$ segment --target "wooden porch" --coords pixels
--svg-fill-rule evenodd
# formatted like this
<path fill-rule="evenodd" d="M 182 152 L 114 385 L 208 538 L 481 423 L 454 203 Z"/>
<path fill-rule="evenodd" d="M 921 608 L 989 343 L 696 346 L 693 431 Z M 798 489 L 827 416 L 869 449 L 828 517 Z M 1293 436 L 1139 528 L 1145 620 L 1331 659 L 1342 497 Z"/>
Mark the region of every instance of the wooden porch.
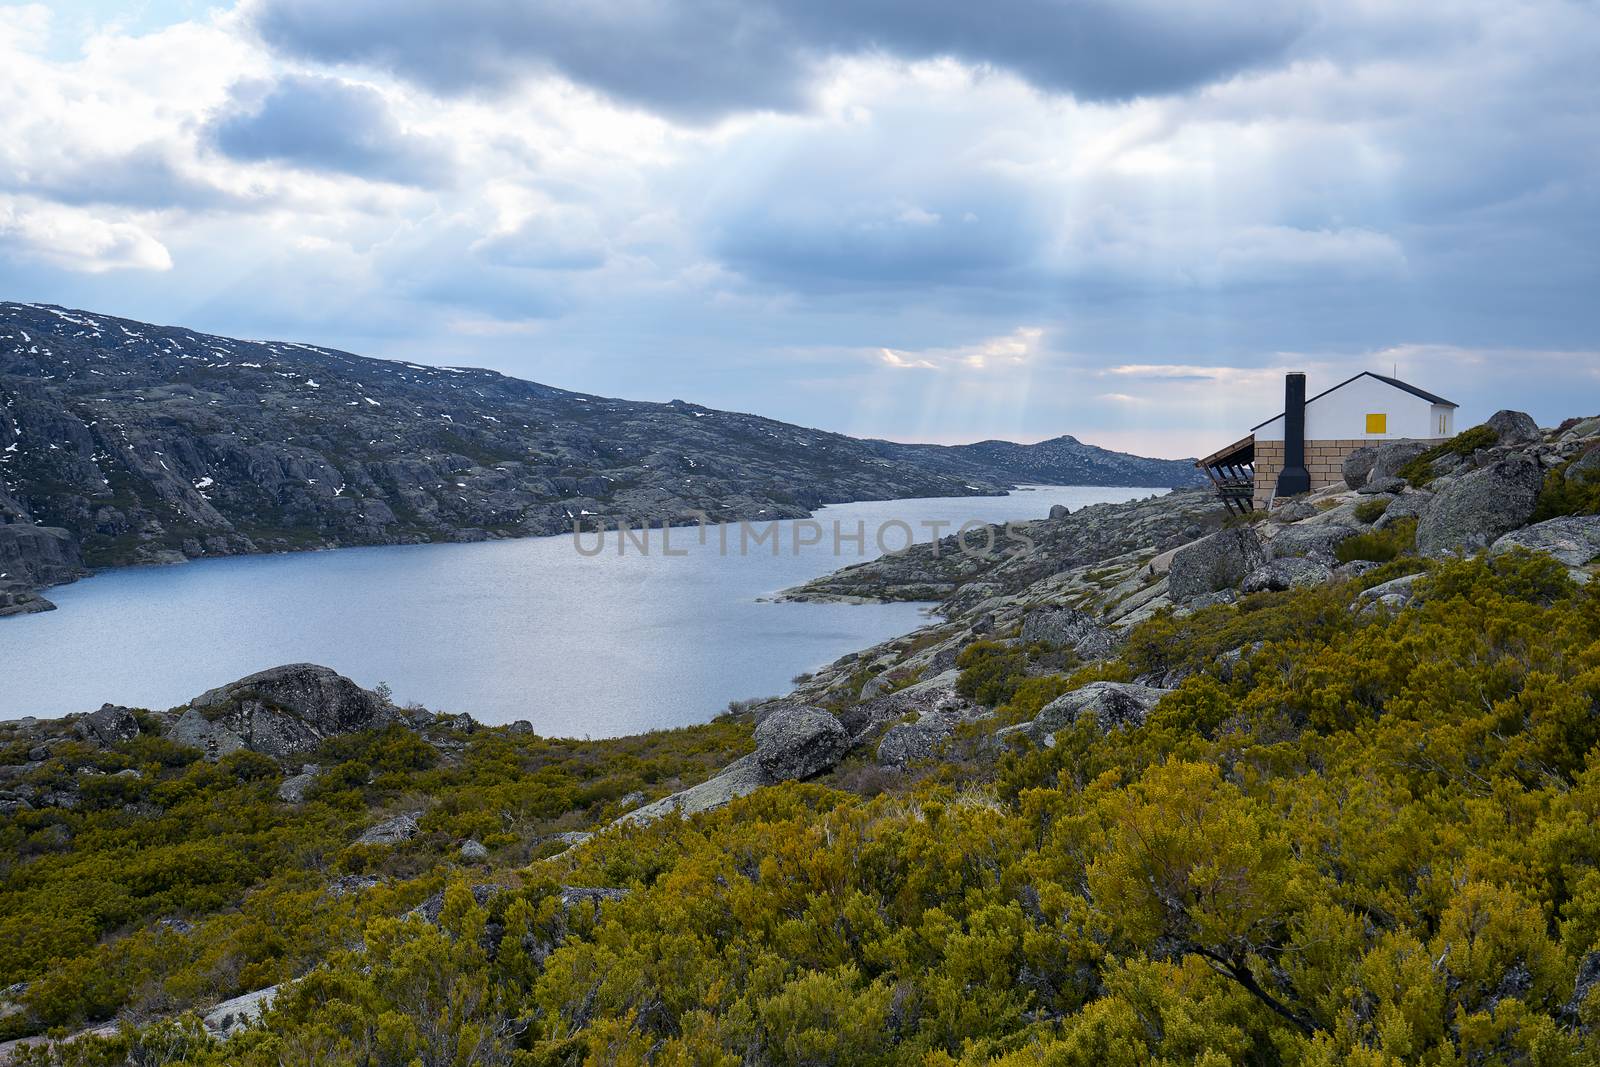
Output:
<path fill-rule="evenodd" d="M 1253 512 L 1255 439 L 1252 434 L 1196 462 L 1196 466 L 1204 471 L 1215 487 L 1219 497 L 1230 512 L 1243 515 Z"/>

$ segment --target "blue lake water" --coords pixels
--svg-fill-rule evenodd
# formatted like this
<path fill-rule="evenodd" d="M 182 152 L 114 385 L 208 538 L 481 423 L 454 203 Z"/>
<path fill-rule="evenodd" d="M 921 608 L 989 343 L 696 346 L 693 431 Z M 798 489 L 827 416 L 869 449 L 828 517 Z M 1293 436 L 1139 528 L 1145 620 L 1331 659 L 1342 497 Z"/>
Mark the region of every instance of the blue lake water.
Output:
<path fill-rule="evenodd" d="M 108 702 L 155 709 L 178 705 L 214 686 L 273 665 L 301 661 L 325 664 L 368 686 L 387 681 L 396 699 L 497 724 L 525 718 L 544 736 L 616 736 L 707 721 L 733 700 L 785 692 L 792 676 L 923 625 L 927 605 L 776 604 L 760 598 L 879 553 L 878 530 L 889 549 L 931 536 L 928 522 L 1001 522 L 1042 517 L 1057 502 L 1070 507 L 1149 496 L 1152 490 L 1098 487 L 1032 487 L 1004 496 L 836 504 L 816 513 L 820 532 L 787 521 L 760 525 L 753 533 L 778 533 L 779 553 L 769 543 L 742 545 L 738 526 L 691 529 L 671 530 L 667 557 L 657 530 L 645 555 L 630 541 L 619 556 L 615 531 L 597 556 L 598 538 L 564 536 L 478 543 L 381 547 L 207 560 L 176 566 L 116 570 L 47 592 L 58 611 L 0 620 L 0 719 L 86 711 Z M 848 538 L 864 527 L 866 538 L 860 549 Z M 837 554 L 832 538 L 836 520 L 843 535 Z M 818 532 L 820 543 L 795 547 Z"/>

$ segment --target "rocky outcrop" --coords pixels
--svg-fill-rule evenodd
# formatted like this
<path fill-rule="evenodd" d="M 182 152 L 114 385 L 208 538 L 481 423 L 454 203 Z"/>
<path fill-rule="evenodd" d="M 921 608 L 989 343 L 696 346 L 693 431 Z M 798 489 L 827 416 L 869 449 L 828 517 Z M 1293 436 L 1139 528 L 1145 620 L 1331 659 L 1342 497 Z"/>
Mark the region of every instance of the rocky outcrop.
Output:
<path fill-rule="evenodd" d="M 361 845 L 393 845 L 407 841 L 416 836 L 420 828 L 417 820 L 422 812 L 411 812 L 401 814 L 370 827 L 357 838 L 355 843 Z"/>
<path fill-rule="evenodd" d="M 1116 635 L 1095 615 L 1073 608 L 1037 609 L 1024 617 L 1021 635 L 1024 643 L 1041 642 L 1069 649 L 1082 658 L 1091 660 L 1107 658 L 1116 649 L 1118 642 Z"/>
<path fill-rule="evenodd" d="M 386 700 L 326 667 L 300 663 L 272 668 L 209 691 L 191 701 L 190 708 L 201 712 L 214 728 L 229 730 L 249 749 L 279 758 L 309 750 L 331 736 L 378 728 L 398 720 L 398 714 Z"/>
<path fill-rule="evenodd" d="M 286 778 L 280 785 L 277 791 L 278 798 L 286 803 L 299 804 L 304 802 L 310 790 L 320 775 L 320 766 L 313 764 L 307 764 L 302 768 L 301 773 Z"/>
<path fill-rule="evenodd" d="M 619 816 L 617 824 L 645 824 L 670 815 L 687 816 L 718 808 L 761 787 L 786 781 L 810 778 L 834 766 L 850 747 L 850 737 L 840 719 L 817 707 L 787 706 L 766 716 L 755 729 L 756 751 L 739 759 L 708 780 Z"/>
<path fill-rule="evenodd" d="M 1142 724 L 1150 710 L 1171 690 L 1129 683 L 1103 681 L 1092 683 L 1064 695 L 1046 705 L 1031 722 L 1000 730 L 996 736 L 1005 737 L 1015 734 L 1025 734 L 1037 743 L 1052 745 L 1055 733 L 1072 724 L 1085 714 L 1093 715 L 1100 729 L 1105 730 Z"/>
<path fill-rule="evenodd" d="M 1351 490 L 1358 490 L 1366 485 L 1376 459 L 1378 450 L 1376 446 L 1362 446 L 1349 453 L 1342 462 L 1341 473 L 1345 483 Z"/>
<path fill-rule="evenodd" d="M 981 716 L 985 711 L 958 692 L 959 671 L 950 667 L 930 677 L 883 695 L 863 701 L 841 712 L 839 718 L 852 744 L 862 742 L 884 725 L 911 717 L 918 720 L 937 715 L 964 720 Z"/>
<path fill-rule="evenodd" d="M 1371 587 L 1361 592 L 1354 607 L 1362 611 L 1378 607 L 1397 609 L 1412 603 L 1417 594 L 1416 583 L 1426 576 L 1419 573 L 1403 576 Z"/>
<path fill-rule="evenodd" d="M 326 667 L 312 664 L 290 664 L 260 672 L 197 696 L 165 733 L 174 742 L 201 749 L 212 761 L 243 748 L 282 759 L 314 749 L 328 738 L 408 720 L 383 698 Z"/>
<path fill-rule="evenodd" d="M 706 781 L 638 808 L 619 817 L 616 822 L 622 824 L 646 824 L 671 815 L 689 816 L 721 807 L 736 799 L 775 782 L 758 763 L 756 754 L 752 753 L 737 760 Z"/>
<path fill-rule="evenodd" d="M 236 732 L 224 725 L 210 721 L 199 710 L 191 708 L 183 713 L 173 726 L 166 732 L 168 739 L 179 744 L 202 750 L 207 758 L 214 761 L 246 747 L 244 741 Z"/>
<path fill-rule="evenodd" d="M 1265 547 L 1269 556 L 1274 559 L 1294 559 L 1310 557 L 1330 564 L 1335 557 L 1335 550 L 1340 543 L 1360 533 L 1362 529 L 1353 522 L 1347 523 L 1327 521 L 1316 521 L 1283 526 L 1273 531 Z"/>
<path fill-rule="evenodd" d="M 1600 557 L 1600 516 L 1565 516 L 1528 526 L 1503 535 L 1493 542 L 1490 550 L 1496 555 L 1520 548 L 1549 554 L 1569 568 L 1583 567 Z"/>
<path fill-rule="evenodd" d="M 889 728 L 881 739 L 876 750 L 876 760 L 881 765 L 891 767 L 903 767 L 912 763 L 930 759 L 938 755 L 962 721 L 959 717 L 943 713 L 934 713 L 911 723 L 900 723 Z"/>
<path fill-rule="evenodd" d="M 0 588 L 9 585 L 39 587 L 72 581 L 84 573 L 78 545 L 72 534 L 66 529 L 40 526 L 25 522 L 2 522 L 0 526 Z"/>
<path fill-rule="evenodd" d="M 1447 552 L 1470 552 L 1486 547 L 1499 537 L 1526 524 L 1533 513 L 1544 478 L 1544 469 L 1538 461 L 1520 453 L 1511 453 L 1490 464 L 1471 471 L 1450 482 L 1431 502 L 1417 529 L 1417 549 L 1425 555 L 1437 555 Z"/>
<path fill-rule="evenodd" d="M 1563 474 L 1563 478 L 1569 485 L 1580 486 L 1600 482 L 1600 445 L 1588 449 L 1571 462 Z"/>
<path fill-rule="evenodd" d="M 0 514 L 0 617 L 52 610 L 54 605 L 34 592 L 39 588 L 73 581 L 85 573 L 76 539 L 65 529 L 41 526 Z"/>
<path fill-rule="evenodd" d="M 1165 551 L 1185 545 L 1220 527 L 1227 514 L 1213 491 L 1180 490 L 1166 495 L 1121 503 L 1085 506 L 1062 518 L 991 527 L 995 551 L 983 553 L 963 549 L 954 536 L 840 570 L 780 594 L 780 600 L 852 602 L 906 600 L 940 600 L 945 613 L 962 614 L 991 597 L 1008 597 L 1064 572 L 1132 554 Z M 974 532 L 968 538 L 969 546 L 982 546 L 990 535 Z M 1029 544 L 1025 547 L 1012 532 L 1025 533 Z"/>
<path fill-rule="evenodd" d="M 128 742 L 140 735 L 141 728 L 131 709 L 106 703 L 98 710 L 81 717 L 74 724 L 74 731 L 81 740 L 104 747 Z"/>
<path fill-rule="evenodd" d="M 1400 469 L 1432 448 L 1431 444 L 1415 440 L 1403 439 L 1382 444 L 1378 447 L 1367 480 L 1367 488 L 1376 483 L 1397 480 Z"/>
<path fill-rule="evenodd" d="M 1389 502 L 1383 514 L 1374 521 L 1374 529 L 1382 530 L 1405 519 L 1418 519 L 1425 514 L 1433 499 L 1434 494 L 1424 491 L 1411 490 L 1402 493 Z"/>
<path fill-rule="evenodd" d="M 1333 579 L 1333 570 L 1325 564 L 1316 560 L 1301 558 L 1282 558 L 1273 560 L 1244 577 L 1240 586 L 1241 592 L 1282 591 L 1290 589 L 1323 584 Z"/>
<path fill-rule="evenodd" d="M 592 839 L 594 833 L 583 831 L 567 831 L 552 835 L 544 840 L 562 845 L 567 850 L 583 844 Z"/>
<path fill-rule="evenodd" d="M 207 1032 L 216 1037 L 225 1037 L 248 1028 L 257 1022 L 266 1011 L 270 1009 L 278 994 L 281 986 L 272 986 L 223 1001 L 214 1006 L 202 1016 L 202 1022 Z"/>
<path fill-rule="evenodd" d="M 775 781 L 810 778 L 834 766 L 849 747 L 849 738 L 843 725 L 835 715 L 818 708 L 800 707 L 782 710 L 764 719 L 755 729 L 756 761 L 765 773 Z"/>
<path fill-rule="evenodd" d="M 1541 442 L 1543 436 L 1535 420 L 1524 412 L 1502 409 L 1491 416 L 1484 424 L 1495 433 L 1499 445 L 1513 447 Z"/>
<path fill-rule="evenodd" d="M 1266 554 L 1254 529 L 1246 525 L 1222 530 L 1180 549 L 1173 557 L 1168 574 L 1168 594 L 1174 602 L 1181 602 L 1211 593 L 1236 587 L 1246 576 L 1266 563 Z"/>
<path fill-rule="evenodd" d="M 54 610 L 56 605 L 52 602 L 38 595 L 31 590 L 19 587 L 8 588 L 0 588 L 0 618 L 17 615 L 30 614 Z"/>
<path fill-rule="evenodd" d="M 458 850 L 458 855 L 464 862 L 473 863 L 481 863 L 487 861 L 489 857 L 489 851 L 486 846 L 474 838 L 463 842 Z"/>

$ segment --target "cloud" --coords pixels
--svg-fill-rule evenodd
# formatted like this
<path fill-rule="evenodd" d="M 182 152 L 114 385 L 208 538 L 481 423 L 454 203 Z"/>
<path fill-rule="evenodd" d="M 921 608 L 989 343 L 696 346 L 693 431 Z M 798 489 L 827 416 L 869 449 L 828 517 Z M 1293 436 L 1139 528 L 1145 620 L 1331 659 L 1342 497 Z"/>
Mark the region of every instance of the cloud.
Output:
<path fill-rule="evenodd" d="M 937 369 L 939 365 L 928 359 L 907 355 L 888 348 L 881 348 L 879 352 L 879 357 L 883 363 L 891 367 L 902 369 Z"/>
<path fill-rule="evenodd" d="M 234 85 L 228 105 L 207 125 L 206 138 L 218 151 L 236 160 L 279 163 L 308 170 L 348 175 L 408 185 L 431 186 L 443 183 L 450 171 L 445 145 L 402 130 L 381 93 L 368 86 L 323 76 L 288 75 L 266 84 L 249 80 Z"/>
<path fill-rule="evenodd" d="M 177 23 L 0 16 L 0 288 L 22 296 L 251 336 L 289 336 L 425 362 L 472 363 L 604 394 L 692 399 L 868 434 L 956 439 L 990 436 L 1167 442 L 1176 454 L 1204 453 L 1272 412 L 1287 368 L 1326 383 L 1388 366 L 1483 413 L 1507 403 L 1558 420 L 1593 392 L 1600 304 L 1600 82 L 1589 72 L 1600 37 L 1600 6 L 1556 0 L 1395 3 L 1306 0 L 1271 9 L 1232 3 L 929 3 L 660 0 L 310 4 L 308 0 L 249 0 Z"/>
<path fill-rule="evenodd" d="M 0 196 L 0 247 L 7 247 L 6 256 L 35 261 L 74 272 L 95 273 L 124 269 L 169 271 L 173 264 L 167 247 L 133 222 L 103 220 L 86 212 L 49 204 L 32 203 Z"/>
<path fill-rule="evenodd" d="M 593 270 L 605 264 L 608 256 L 608 243 L 595 211 L 583 206 L 552 205 L 539 208 L 510 228 L 484 238 L 473 246 L 473 252 L 485 261 L 505 266 L 542 270 Z"/>
<path fill-rule="evenodd" d="M 885 347 L 878 350 L 879 360 L 885 365 L 900 369 L 963 369 L 969 371 L 1002 371 L 1032 362 L 1044 352 L 1044 329 L 1025 325 L 1005 335 L 988 338 L 968 345 L 925 349 L 915 352 L 899 351 Z"/>
<path fill-rule="evenodd" d="M 114 205 L 135 208 L 181 208 L 197 211 L 227 207 L 246 207 L 258 198 L 242 195 L 212 183 L 179 162 L 173 149 L 159 142 L 149 142 L 122 153 L 81 154 L 75 151 L 52 167 L 24 175 L 0 173 L 0 186 L 73 205 Z"/>
<path fill-rule="evenodd" d="M 1280 59 L 1312 22 L 1311 4 L 1291 2 L 1264 7 L 1249 0 L 1093 0 L 993 0 L 981 5 L 961 0 L 594 0 L 576 4 L 549 0 L 459 0 L 446 11 L 430 0 L 259 0 L 252 21 L 264 40 L 290 55 L 325 63 L 358 63 L 380 67 L 439 92 L 502 91 L 540 73 L 555 73 L 623 102 L 695 122 L 755 110 L 794 111 L 808 107 L 819 71 L 831 57 L 876 54 L 909 61 L 946 57 L 1014 73 L 1041 88 L 1090 100 L 1115 100 L 1183 91 Z"/>

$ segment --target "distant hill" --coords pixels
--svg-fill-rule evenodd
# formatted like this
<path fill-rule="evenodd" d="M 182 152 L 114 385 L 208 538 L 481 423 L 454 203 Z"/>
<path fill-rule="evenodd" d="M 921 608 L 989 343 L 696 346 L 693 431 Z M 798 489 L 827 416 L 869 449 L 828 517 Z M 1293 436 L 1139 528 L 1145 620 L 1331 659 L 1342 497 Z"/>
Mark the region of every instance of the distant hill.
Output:
<path fill-rule="evenodd" d="M 698 511 L 723 520 L 799 517 L 824 504 L 857 500 L 997 493 L 1020 481 L 1174 486 L 1192 481 L 1196 472 L 1182 463 L 1122 456 L 1064 438 L 1038 445 L 917 446 L 858 439 L 679 401 L 647 404 L 572 392 L 476 369 L 439 367 L 369 358 L 301 343 L 245 341 L 51 306 L 0 302 L 0 594 L 65 581 L 87 568 L 288 549 L 548 534 L 569 530 L 575 516 L 641 521 L 688 520 Z"/>
<path fill-rule="evenodd" d="M 1173 460 L 1140 457 L 1085 444 L 1067 435 L 1028 445 L 996 440 L 956 446 L 904 444 L 882 441 L 868 442 L 884 456 L 914 463 L 928 470 L 967 470 L 1021 484 L 1102 485 L 1174 488 L 1204 484 L 1204 475 L 1194 467 L 1193 459 Z"/>

